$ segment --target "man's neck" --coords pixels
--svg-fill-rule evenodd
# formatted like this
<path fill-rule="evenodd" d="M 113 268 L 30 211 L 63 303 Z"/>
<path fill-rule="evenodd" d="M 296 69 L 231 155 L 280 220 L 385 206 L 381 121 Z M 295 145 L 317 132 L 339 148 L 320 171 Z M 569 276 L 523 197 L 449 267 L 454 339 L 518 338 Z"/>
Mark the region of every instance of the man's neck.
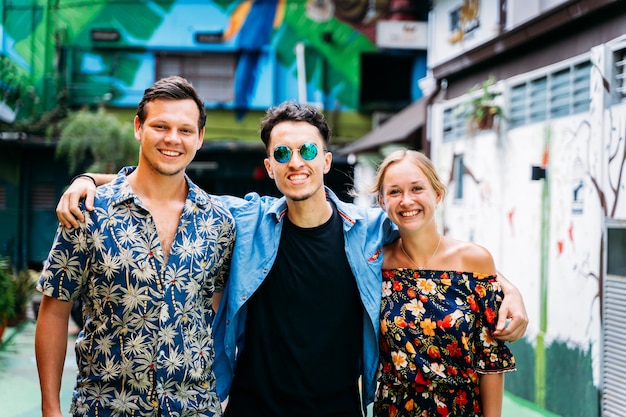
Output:
<path fill-rule="evenodd" d="M 296 201 L 287 199 L 288 210 L 287 211 L 287 215 L 290 221 L 295 225 L 302 228 L 311 228 L 319 226 L 325 223 L 332 216 L 332 207 L 325 197 L 325 193 L 300 201 Z"/>
<path fill-rule="evenodd" d="M 183 172 L 179 175 L 168 176 L 159 174 L 151 171 L 146 172 L 138 168 L 128 176 L 128 180 L 133 191 L 136 194 L 143 200 L 149 200 L 153 202 L 160 202 L 167 203 L 173 201 L 183 201 L 187 198 L 188 188 Z"/>

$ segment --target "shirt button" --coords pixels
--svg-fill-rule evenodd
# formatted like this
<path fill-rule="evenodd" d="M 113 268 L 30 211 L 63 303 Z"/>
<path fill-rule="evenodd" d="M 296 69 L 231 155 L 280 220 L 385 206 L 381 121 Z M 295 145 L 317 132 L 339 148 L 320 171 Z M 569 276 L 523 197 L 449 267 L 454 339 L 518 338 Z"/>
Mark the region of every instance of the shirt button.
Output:
<path fill-rule="evenodd" d="M 244 294 L 242 297 L 242 300 L 246 300 L 247 298 L 246 294 L 245 296 Z"/>

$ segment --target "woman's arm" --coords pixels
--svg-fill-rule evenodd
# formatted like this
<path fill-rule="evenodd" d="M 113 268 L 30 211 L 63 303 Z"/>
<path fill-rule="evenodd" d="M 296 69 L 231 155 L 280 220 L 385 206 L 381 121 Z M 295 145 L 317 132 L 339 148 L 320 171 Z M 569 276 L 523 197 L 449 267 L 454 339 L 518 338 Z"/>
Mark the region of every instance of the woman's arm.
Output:
<path fill-rule="evenodd" d="M 491 275 L 496 274 L 498 282 L 504 295 L 503 300 L 498 310 L 498 320 L 494 334 L 494 337 L 502 341 L 514 342 L 523 336 L 526 330 L 528 323 L 528 319 L 521 294 L 517 288 L 512 284 L 497 270 L 492 256 L 488 250 L 480 245 L 472 244 L 466 244 L 456 251 L 462 251 L 464 261 L 463 270 L 476 271 Z"/>
<path fill-rule="evenodd" d="M 501 417 L 504 386 L 504 373 L 494 373 L 492 374 L 480 374 L 480 388 L 481 402 L 483 414 L 483 417 Z"/>

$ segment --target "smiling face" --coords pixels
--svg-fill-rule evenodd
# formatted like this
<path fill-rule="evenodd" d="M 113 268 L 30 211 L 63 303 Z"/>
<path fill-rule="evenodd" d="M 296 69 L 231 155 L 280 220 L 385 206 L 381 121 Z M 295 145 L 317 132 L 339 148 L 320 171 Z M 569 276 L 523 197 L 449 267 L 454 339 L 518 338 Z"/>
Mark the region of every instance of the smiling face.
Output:
<path fill-rule="evenodd" d="M 134 121 L 135 137 L 141 144 L 139 160 L 139 165 L 149 167 L 153 172 L 166 176 L 173 176 L 183 173 L 188 164 L 192 161 L 203 142 L 204 128 L 198 129 L 199 110 L 196 103 L 191 99 L 176 100 L 170 99 L 155 99 L 146 104 L 146 116 L 143 125 L 136 116 Z"/>
<path fill-rule="evenodd" d="M 381 179 L 381 187 L 379 197 L 379 202 L 381 206 L 387 213 L 390 219 L 401 229 L 415 231 L 427 227 L 435 227 L 435 216 L 436 206 L 441 200 L 441 194 L 435 191 L 431 182 L 422 169 L 417 163 L 408 158 L 404 158 L 390 164 L 385 169 Z"/>
<path fill-rule="evenodd" d="M 269 155 L 263 162 L 270 178 L 274 179 L 278 189 L 288 200 L 297 201 L 305 201 L 314 196 L 320 196 L 325 202 L 324 182 L 323 177 L 330 169 L 333 154 L 324 151 L 324 141 L 318 129 L 309 123 L 300 121 L 285 121 L 277 124 L 272 128 L 267 149 Z M 290 160 L 284 163 L 277 162 L 274 156 L 274 150 L 279 144 L 291 148 L 292 154 Z M 299 150 L 304 143 L 312 143 L 317 145 L 318 153 L 312 160 L 304 160 L 300 154 Z"/>

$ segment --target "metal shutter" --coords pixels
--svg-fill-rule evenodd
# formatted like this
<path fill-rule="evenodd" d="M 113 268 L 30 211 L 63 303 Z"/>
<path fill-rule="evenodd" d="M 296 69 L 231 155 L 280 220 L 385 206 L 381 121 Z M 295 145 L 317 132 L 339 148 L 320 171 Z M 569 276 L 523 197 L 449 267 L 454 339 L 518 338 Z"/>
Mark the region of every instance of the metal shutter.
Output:
<path fill-rule="evenodd" d="M 626 362 L 626 276 L 607 275 L 604 281 L 603 332 L 603 358 L 602 373 L 603 377 L 602 416 L 607 417 L 626 417 L 626 373 L 624 369 Z"/>

